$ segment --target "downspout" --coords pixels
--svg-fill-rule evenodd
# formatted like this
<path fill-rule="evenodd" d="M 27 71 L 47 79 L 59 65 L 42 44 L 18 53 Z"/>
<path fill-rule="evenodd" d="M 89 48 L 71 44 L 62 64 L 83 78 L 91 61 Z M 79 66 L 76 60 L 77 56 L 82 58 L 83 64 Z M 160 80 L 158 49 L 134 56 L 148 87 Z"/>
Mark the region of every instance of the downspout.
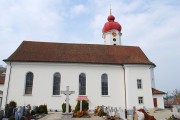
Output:
<path fill-rule="evenodd" d="M 127 119 L 127 102 L 126 89 L 126 79 L 125 74 L 126 76 L 125 71 L 125 66 L 123 64 L 122 67 L 124 71 L 124 85 L 125 97 L 125 116 Z"/>
<path fill-rule="evenodd" d="M 10 68 L 9 79 L 7 89 L 6 99 L 5 106 L 7 103 L 8 97 L 9 87 L 11 76 L 11 68 L 12 70 L 11 61 L 10 64 Z"/>

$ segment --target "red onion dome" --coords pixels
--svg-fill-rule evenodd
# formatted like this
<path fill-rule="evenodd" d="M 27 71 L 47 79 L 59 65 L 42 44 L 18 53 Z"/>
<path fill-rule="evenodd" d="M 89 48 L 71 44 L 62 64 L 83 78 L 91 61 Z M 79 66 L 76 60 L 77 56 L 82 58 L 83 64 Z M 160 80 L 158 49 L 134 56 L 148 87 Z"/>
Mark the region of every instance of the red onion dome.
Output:
<path fill-rule="evenodd" d="M 121 26 L 118 22 L 114 22 L 115 18 L 113 15 L 109 15 L 107 19 L 109 21 L 105 23 L 102 31 L 104 33 L 109 31 L 113 29 L 115 29 L 119 31 L 120 33 L 121 31 Z"/>

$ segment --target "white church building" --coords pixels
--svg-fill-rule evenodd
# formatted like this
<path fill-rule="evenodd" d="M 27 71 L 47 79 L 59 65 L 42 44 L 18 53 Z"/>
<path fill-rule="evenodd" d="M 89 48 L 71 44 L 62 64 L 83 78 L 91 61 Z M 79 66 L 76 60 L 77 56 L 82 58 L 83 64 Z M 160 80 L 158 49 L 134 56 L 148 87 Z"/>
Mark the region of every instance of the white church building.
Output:
<path fill-rule="evenodd" d="M 32 106 L 47 104 L 48 109 L 54 109 L 61 110 L 61 105 L 65 102 L 66 96 L 60 92 L 66 90 L 66 86 L 69 86 L 71 91 L 75 91 L 75 94 L 70 94 L 70 104 L 74 109 L 78 99 L 88 100 L 90 109 L 93 109 L 97 106 L 102 105 L 116 107 L 120 107 L 126 109 L 132 109 L 135 105 L 136 109 L 145 107 L 148 109 L 156 107 L 160 108 L 164 108 L 163 96 L 164 92 L 158 91 L 155 87 L 155 83 L 153 69 L 155 68 L 155 64 L 151 62 L 139 47 L 135 46 L 125 46 L 121 44 L 121 25 L 117 22 L 115 22 L 115 17 L 110 14 L 107 21 L 104 26 L 102 31 L 103 33 L 104 45 L 92 44 L 80 44 L 58 43 L 45 42 L 23 41 L 11 56 L 4 60 L 6 62 L 7 66 L 3 95 L 2 108 L 6 104 L 13 100 L 16 101 L 18 106 L 23 106 L 29 104 Z"/>

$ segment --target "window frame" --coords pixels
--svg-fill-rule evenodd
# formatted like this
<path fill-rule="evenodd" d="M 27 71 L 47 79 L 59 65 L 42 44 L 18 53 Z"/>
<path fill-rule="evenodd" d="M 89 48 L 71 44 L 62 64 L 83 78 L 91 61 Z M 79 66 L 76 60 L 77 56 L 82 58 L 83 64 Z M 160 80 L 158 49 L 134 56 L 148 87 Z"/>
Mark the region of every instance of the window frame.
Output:
<path fill-rule="evenodd" d="M 142 84 L 142 79 L 137 79 L 137 89 L 143 89 Z M 139 81 L 141 82 L 138 82 Z"/>
<path fill-rule="evenodd" d="M 79 79 L 78 84 L 79 82 L 78 86 L 79 84 L 79 90 L 78 88 L 79 92 L 79 94 L 78 92 L 79 96 L 86 96 L 86 74 L 84 73 L 80 73 L 79 75 Z"/>
<path fill-rule="evenodd" d="M 138 96 L 138 103 L 140 104 L 144 104 L 144 99 L 141 95 L 139 98 Z"/>
<path fill-rule="evenodd" d="M 32 95 L 33 88 L 33 84 L 34 76 L 33 72 L 29 71 L 31 72 L 27 72 L 25 78 L 25 84 L 24 95 Z"/>
<path fill-rule="evenodd" d="M 59 96 L 60 95 L 61 75 L 59 72 L 56 72 L 53 74 L 53 86 L 52 86 L 53 88 L 52 88 L 52 94 L 53 96 Z M 55 77 L 57 77 L 57 79 L 56 79 L 57 81 L 55 81 Z M 59 76 L 59 80 L 57 80 Z M 58 75 L 58 76 L 55 75 Z M 55 89 L 56 88 L 56 89 Z"/>
<path fill-rule="evenodd" d="M 101 76 L 101 95 L 104 96 L 108 96 L 109 94 L 109 89 L 108 76 L 106 73 L 103 73 Z M 103 84 L 103 78 L 104 74 L 106 78 L 104 78 L 105 80 Z M 104 92 L 104 90 L 105 90 L 105 91 Z"/>

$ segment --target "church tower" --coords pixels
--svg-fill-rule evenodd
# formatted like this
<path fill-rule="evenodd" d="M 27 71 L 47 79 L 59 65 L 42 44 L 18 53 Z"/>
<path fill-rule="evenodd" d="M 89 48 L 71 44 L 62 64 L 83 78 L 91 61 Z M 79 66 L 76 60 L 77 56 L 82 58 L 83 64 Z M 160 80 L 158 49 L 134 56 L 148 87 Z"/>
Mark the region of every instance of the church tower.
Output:
<path fill-rule="evenodd" d="M 107 45 L 121 45 L 121 34 L 122 36 L 121 29 L 121 25 L 117 22 L 113 21 L 115 20 L 115 18 L 112 14 L 111 16 L 111 11 L 110 9 L 110 14 L 107 19 L 109 21 L 105 23 L 103 28 L 102 30 L 103 34 L 102 36 L 104 40 L 104 44 Z"/>

